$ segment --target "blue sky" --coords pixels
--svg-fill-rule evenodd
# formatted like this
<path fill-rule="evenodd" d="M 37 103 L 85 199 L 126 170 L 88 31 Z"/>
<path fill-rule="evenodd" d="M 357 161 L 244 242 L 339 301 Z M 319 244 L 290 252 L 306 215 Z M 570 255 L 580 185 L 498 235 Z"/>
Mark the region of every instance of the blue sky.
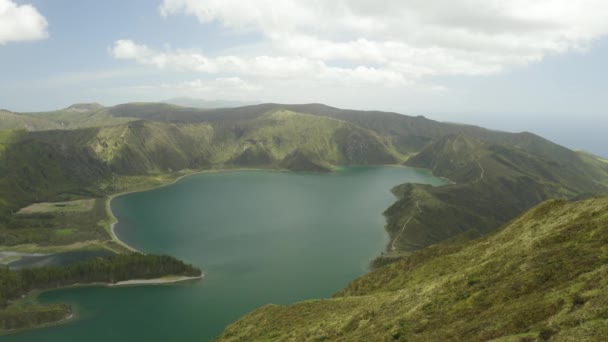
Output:
<path fill-rule="evenodd" d="M 42 0 L 0 0 L 0 107 L 18 111 L 34 111 L 60 108 L 76 102 L 99 102 L 105 105 L 134 101 L 158 101 L 177 96 L 248 101 L 297 103 L 320 102 L 344 108 L 389 110 L 441 120 L 478 124 L 491 128 L 515 131 L 532 131 L 573 148 L 582 148 L 608 157 L 608 105 L 607 67 L 608 53 L 608 4 L 599 0 L 537 0 L 532 5 L 529 1 L 469 0 L 410 1 L 386 0 L 381 6 L 370 0 L 303 1 L 169 0 L 92 1 Z"/>

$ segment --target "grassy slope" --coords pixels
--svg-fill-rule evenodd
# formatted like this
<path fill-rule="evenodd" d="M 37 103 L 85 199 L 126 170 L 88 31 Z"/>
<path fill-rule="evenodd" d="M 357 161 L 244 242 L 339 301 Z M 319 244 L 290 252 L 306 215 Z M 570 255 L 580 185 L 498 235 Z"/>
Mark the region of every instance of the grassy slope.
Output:
<path fill-rule="evenodd" d="M 50 120 L 44 118 L 32 117 L 11 112 L 10 111 L 0 110 L 0 130 L 9 129 L 22 129 L 30 131 L 37 130 L 52 129 L 56 129 L 61 127 L 57 123 Z"/>
<path fill-rule="evenodd" d="M 4 194 L 5 205 L 0 206 L 0 216 L 3 216 L 33 202 L 45 201 L 51 198 L 55 200 L 67 200 L 80 197 L 90 197 L 95 194 L 95 190 L 89 188 L 94 180 L 109 177 L 110 171 L 107 167 L 96 160 L 95 156 L 83 143 L 95 134 L 94 130 L 76 131 L 18 132 L 0 154 L 0 193 Z"/>
<path fill-rule="evenodd" d="M 398 262 L 378 269 L 356 280 L 330 300 L 310 301 L 285 307 L 272 305 L 261 308 L 228 327 L 219 340 L 226 341 L 265 340 L 284 341 L 330 340 L 345 341 L 442 341 L 450 340 L 475 341 L 497 340 L 510 341 L 551 339 L 557 341 L 599 341 L 608 339 L 608 293 L 604 290 L 608 283 L 608 198 L 599 198 L 579 202 L 549 201 L 527 212 L 494 234 L 465 244 L 442 244 L 419 251 Z"/>
<path fill-rule="evenodd" d="M 593 170 L 601 170 L 600 174 L 608 173 L 608 160 L 584 151 L 577 151 L 578 156 L 587 164 L 592 166 Z M 595 176 L 597 177 L 601 177 L 601 175 L 599 176 Z"/>
<path fill-rule="evenodd" d="M 76 104 L 61 110 L 46 112 L 24 113 L 21 115 L 28 117 L 35 118 L 52 122 L 56 125 L 55 129 L 72 129 L 115 125 L 135 120 L 131 118 L 118 118 L 108 114 L 104 107 L 98 104 Z"/>
<path fill-rule="evenodd" d="M 590 167 L 573 152 L 569 160 L 551 159 L 520 149 L 481 141 L 474 138 L 459 135 L 445 137 L 423 149 L 421 153 L 407 161 L 406 165 L 431 169 L 437 175 L 451 179 L 457 183 L 437 188 L 421 185 L 404 185 L 396 187 L 394 191 L 399 200 L 385 212 L 387 219 L 387 229 L 392 237 L 397 237 L 396 245 L 399 250 L 412 251 L 470 231 L 480 234 L 491 232 L 529 208 L 549 198 L 573 198 L 585 193 L 607 193 L 608 174 L 596 166 Z M 398 233 L 413 214 L 402 235 Z"/>
<path fill-rule="evenodd" d="M 133 117 L 141 119 L 165 122 L 188 123 L 198 123 L 202 122 L 211 123 L 226 122 L 231 123 L 251 121 L 270 112 L 281 111 L 289 111 L 334 119 L 350 123 L 358 127 L 373 131 L 403 155 L 407 155 L 416 153 L 429 144 L 449 135 L 464 135 L 491 143 L 523 150 L 543 158 L 560 160 L 566 163 L 578 162 L 578 155 L 570 150 L 531 133 L 509 133 L 485 129 L 477 126 L 437 122 L 421 116 L 415 117 L 388 112 L 349 110 L 340 109 L 320 104 L 289 105 L 268 103 L 235 108 L 204 109 L 184 108 L 172 105 L 153 103 L 139 103 L 135 104 L 125 104 L 105 109 L 110 115 L 117 117 Z"/>
<path fill-rule="evenodd" d="M 35 113 L 30 115 L 51 118 L 61 122 L 92 121 L 91 125 L 100 124 L 92 118 L 96 115 L 104 119 L 98 120 L 105 125 L 115 124 L 117 120 L 129 120 L 140 119 L 160 122 L 182 124 L 186 123 L 195 124 L 203 123 L 224 126 L 242 126 L 272 112 L 285 111 L 304 113 L 323 118 L 330 118 L 349 123 L 357 127 L 373 131 L 402 155 L 407 155 L 419 152 L 423 147 L 448 135 L 461 134 L 492 143 L 520 149 L 544 158 L 561 160 L 565 163 L 578 162 L 579 157 L 577 153 L 530 133 L 520 133 L 516 134 L 490 130 L 474 126 L 438 122 L 421 117 L 412 117 L 395 113 L 372 111 L 345 110 L 318 104 L 290 105 L 276 104 L 262 104 L 235 108 L 203 109 L 187 108 L 161 103 L 130 103 L 107 108 L 96 105 L 87 104 L 75 105 L 60 111 L 49 113 Z"/>
<path fill-rule="evenodd" d="M 93 199 L 91 200 L 80 200 L 68 202 L 44 203 L 37 203 L 9 217 L 6 223 L 6 229 L 0 229 L 0 244 L 23 250 L 53 251 L 57 249 L 61 250 L 80 249 L 106 249 L 118 253 L 126 251 L 111 240 L 106 231 L 108 223 L 104 199 Z"/>
<path fill-rule="evenodd" d="M 125 123 L 136 119 L 125 117 L 114 117 L 102 106 L 98 104 L 76 104 L 64 109 L 46 112 L 20 113 L 16 113 L 4 110 L 0 110 L 0 130 L 7 129 L 20 129 L 30 131 L 36 131 L 60 129 L 72 129 L 108 126 Z"/>
<path fill-rule="evenodd" d="M 28 116 L 54 121 L 68 127 L 111 125 L 135 119 L 177 123 L 240 123 L 253 120 L 270 112 L 281 111 L 289 111 L 308 114 L 320 117 L 331 118 L 350 123 L 362 128 L 374 131 L 403 154 L 416 153 L 429 143 L 433 142 L 447 135 L 462 134 L 493 143 L 497 143 L 526 150 L 538 155 L 558 158 L 564 160 L 572 159 L 572 151 L 530 133 L 522 133 L 516 134 L 484 129 L 475 126 L 437 122 L 420 116 L 414 117 L 393 113 L 374 111 L 345 110 L 318 104 L 288 105 L 271 103 L 233 108 L 205 109 L 187 108 L 161 103 L 130 103 L 107 108 L 94 104 L 83 104 L 75 105 L 59 111 L 44 113 L 29 113 Z"/>
<path fill-rule="evenodd" d="M 125 104 L 106 109 L 109 114 L 118 117 L 134 117 L 142 119 L 166 122 L 239 122 L 253 120 L 267 113 L 280 110 L 304 113 L 315 116 L 331 118 L 353 124 L 359 127 L 371 130 L 382 136 L 401 153 L 407 155 L 418 151 L 427 144 L 445 135 L 460 133 L 471 134 L 475 136 L 491 138 L 499 136 L 516 141 L 517 139 L 511 138 L 512 134 L 486 130 L 478 127 L 462 125 L 444 124 L 421 117 L 412 117 L 394 113 L 367 111 L 343 110 L 319 104 L 289 105 L 269 103 L 235 108 L 208 109 L 204 110 L 153 103 L 140 103 L 138 104 Z"/>

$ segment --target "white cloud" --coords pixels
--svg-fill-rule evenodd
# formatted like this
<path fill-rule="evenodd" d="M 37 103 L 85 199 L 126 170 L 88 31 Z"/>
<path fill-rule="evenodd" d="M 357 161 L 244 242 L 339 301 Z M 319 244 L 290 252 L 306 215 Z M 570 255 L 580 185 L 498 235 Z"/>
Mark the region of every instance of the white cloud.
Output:
<path fill-rule="evenodd" d="M 141 59 L 149 57 L 153 53 L 144 45 L 139 45 L 130 40 L 117 40 L 114 45 L 110 52 L 115 58 L 120 59 Z"/>
<path fill-rule="evenodd" d="M 327 83 L 344 85 L 371 84 L 398 85 L 405 84 L 406 80 L 401 73 L 395 71 L 363 66 L 353 68 L 331 67 L 321 60 L 294 56 L 257 56 L 253 57 L 223 56 L 211 58 L 195 51 L 180 50 L 163 52 L 153 50 L 144 45 L 128 40 L 118 40 L 110 50 L 113 57 L 121 59 L 132 59 L 141 64 L 155 66 L 161 69 L 171 69 L 183 71 L 193 71 L 211 74 L 234 74 L 269 80 L 286 80 L 295 79 L 306 80 L 310 79 Z"/>
<path fill-rule="evenodd" d="M 187 93 L 192 91 L 196 92 L 227 91 L 243 91 L 247 92 L 259 90 L 259 87 L 238 77 L 221 77 L 213 80 L 196 79 L 179 83 L 165 83 L 161 85 L 161 88 L 176 90 L 183 90 Z"/>
<path fill-rule="evenodd" d="M 113 48 L 114 56 L 161 68 L 271 80 L 300 79 L 339 85 L 379 85 L 398 86 L 421 82 L 427 76 L 468 75 L 489 75 L 542 60 L 546 55 L 586 49 L 592 41 L 608 33 L 608 1 L 602 0 L 435 0 L 414 0 L 405 2 L 401 0 L 281 0 L 164 0 L 159 9 L 161 14 L 166 17 L 183 14 L 195 16 L 203 24 L 216 23 L 233 32 L 255 32 L 263 37 L 266 49 L 253 53 L 234 53 L 210 57 L 198 51 L 174 50 L 158 51 L 127 40 L 117 41 Z"/>
<path fill-rule="evenodd" d="M 239 100 L 256 102 L 255 98 L 260 95 L 263 88 L 257 85 L 237 77 L 219 77 L 208 79 L 194 79 L 186 81 L 166 83 L 141 85 L 121 88 L 122 93 L 134 95 L 141 99 L 149 99 L 157 102 L 159 98 L 180 97 L 187 97 L 213 99 L 229 98 L 232 100 Z"/>
<path fill-rule="evenodd" d="M 35 40 L 43 39 L 48 37 L 47 29 L 48 23 L 46 19 L 38 12 L 36 8 L 30 5 L 18 5 L 10 0 L 0 0 L 0 45 L 12 42 Z"/>

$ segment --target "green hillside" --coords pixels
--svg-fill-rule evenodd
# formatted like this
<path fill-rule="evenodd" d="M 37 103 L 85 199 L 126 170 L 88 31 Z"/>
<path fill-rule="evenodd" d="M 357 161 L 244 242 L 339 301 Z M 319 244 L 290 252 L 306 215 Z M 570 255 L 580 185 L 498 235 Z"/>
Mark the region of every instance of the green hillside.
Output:
<path fill-rule="evenodd" d="M 26 130 L 30 131 L 39 130 L 57 129 L 61 127 L 57 123 L 50 120 L 44 118 L 34 117 L 19 114 L 4 110 L 0 110 L 0 130 L 11 130 L 15 129 L 22 130 Z"/>
<path fill-rule="evenodd" d="M 51 121 L 57 125 L 59 129 L 71 129 L 93 127 L 116 125 L 134 120 L 130 118 L 117 118 L 109 115 L 102 105 L 95 103 L 89 104 L 75 104 L 64 109 L 55 111 L 30 113 L 24 113 L 21 115 Z"/>
<path fill-rule="evenodd" d="M 530 133 L 506 133 L 391 113 L 344 110 L 317 104 L 299 105 L 264 104 L 237 108 L 201 109 L 154 103 L 132 103 L 110 107 L 93 104 L 79 104 L 58 111 L 41 113 L 0 112 L 0 247 L 31 252 L 103 248 L 120 254 L 128 251 L 109 235 L 108 196 L 125 191 L 148 188 L 167 183 L 182 175 L 203 170 L 256 168 L 322 172 L 349 165 L 402 164 L 431 170 L 436 175 L 450 179 L 452 184 L 440 187 L 404 183 L 393 189 L 397 201 L 385 211 L 390 239 L 386 253 L 374 262 L 376 270 L 353 283 L 333 300 L 307 302 L 289 307 L 267 306 L 229 327 L 223 338 L 229 340 L 473 340 L 536 338 L 603 337 L 606 333 L 597 321 L 606 318 L 605 301 L 598 289 L 605 285 L 605 232 L 607 199 L 595 199 L 571 204 L 561 201 L 548 202 L 514 221 L 520 214 L 546 200 L 559 198 L 580 199 L 608 193 L 608 162 L 590 154 L 570 150 Z M 44 320 L 66 310 L 63 306 L 31 317 Z"/>
<path fill-rule="evenodd" d="M 106 108 L 97 104 L 77 104 L 62 110 L 51 112 L 18 114 L 14 115 L 51 121 L 55 125 L 59 124 L 61 128 L 75 128 L 114 125 L 137 119 L 170 123 L 221 123 L 225 124 L 249 122 L 270 112 L 281 111 L 288 111 L 328 118 L 350 123 L 358 127 L 373 131 L 392 145 L 403 155 L 416 153 L 429 144 L 449 135 L 465 135 L 489 142 L 522 149 L 543 157 L 558 158 L 565 161 L 576 157 L 575 152 L 530 133 L 510 133 L 490 130 L 475 126 L 439 122 L 420 116 L 414 117 L 395 113 L 374 111 L 345 110 L 318 104 L 287 105 L 270 103 L 231 108 L 218 108 L 206 109 L 188 108 L 166 103 L 129 103 Z M 4 127 L 0 120 L 0 128 L 24 128 L 22 127 Z"/>
<path fill-rule="evenodd" d="M 397 251 L 410 251 L 434 244 L 466 233 L 485 234 L 494 230 L 536 204 L 551 198 L 573 198 L 588 193 L 608 193 L 606 173 L 597 165 L 589 167 L 590 162 L 582 160 L 574 151 L 567 155 L 568 159 L 550 158 L 522 149 L 487 142 L 461 135 L 445 137 L 426 147 L 417 155 L 407 161 L 405 165 L 429 169 L 436 175 L 450 179 L 456 183 L 438 188 L 421 185 L 401 185 L 393 190 L 399 200 L 386 211 L 388 230 L 392 238 L 392 247 Z"/>
<path fill-rule="evenodd" d="M 331 171 L 336 166 L 367 164 L 399 164 L 410 158 L 406 165 L 430 169 L 437 175 L 452 179 L 457 184 L 436 188 L 414 185 L 403 185 L 394 189 L 399 201 L 386 211 L 388 232 L 391 236 L 390 257 L 436 243 L 466 233 L 486 234 L 525 210 L 549 198 L 574 198 L 586 193 L 605 193 L 608 182 L 608 164 L 590 155 L 575 152 L 529 133 L 516 134 L 493 131 L 477 127 L 436 122 L 422 117 L 413 117 L 392 113 L 344 110 L 317 104 L 299 105 L 264 104 L 244 107 L 203 110 L 156 103 L 131 103 L 110 107 L 93 104 L 79 104 L 54 112 L 19 114 L 11 113 L 11 117 L 45 123 L 38 126 L 16 126 L 33 130 L 0 130 L 0 193 L 7 194 L 0 197 L 0 245 L 14 245 L 24 242 L 49 244 L 49 232 L 35 234 L 36 228 L 8 229 L 16 226 L 12 213 L 35 202 L 78 200 L 84 198 L 101 198 L 114 193 L 163 183 L 194 170 L 244 168 L 263 168 L 321 172 Z"/>
<path fill-rule="evenodd" d="M 493 234 L 468 243 L 446 243 L 427 248 L 411 255 L 398 262 L 380 268 L 354 281 L 332 299 L 310 301 L 288 306 L 269 305 L 255 311 L 228 327 L 219 340 L 224 341 L 456 341 L 602 341 L 608 339 L 608 259 L 608 198 L 597 198 L 574 203 L 552 200 L 534 208 Z"/>
<path fill-rule="evenodd" d="M 132 118 L 125 118 L 115 117 L 109 114 L 102 105 L 94 104 L 76 104 L 60 110 L 46 112 L 16 113 L 4 110 L 0 110 L 0 130 L 5 129 L 20 129 L 30 131 L 54 130 L 63 129 L 72 129 L 115 125 L 135 120 Z"/>

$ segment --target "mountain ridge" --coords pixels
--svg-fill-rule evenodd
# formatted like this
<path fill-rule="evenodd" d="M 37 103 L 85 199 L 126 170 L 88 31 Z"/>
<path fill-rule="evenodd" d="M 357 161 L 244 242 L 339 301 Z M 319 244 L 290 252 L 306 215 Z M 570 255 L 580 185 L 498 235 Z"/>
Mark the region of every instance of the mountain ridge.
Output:
<path fill-rule="evenodd" d="M 65 200 L 77 196 L 107 196 L 115 187 L 112 182 L 124 183 L 124 177 L 154 177 L 192 170 L 227 168 L 264 168 L 327 172 L 337 166 L 363 164 L 398 164 L 429 169 L 439 176 L 454 180 L 456 184 L 435 188 L 413 185 L 405 185 L 394 188 L 399 200 L 386 211 L 387 229 L 398 252 L 408 252 L 472 230 L 482 234 L 490 232 L 523 211 L 549 198 L 564 197 L 574 198 L 589 192 L 607 192 L 608 165 L 595 157 L 575 152 L 530 133 L 510 133 L 493 131 L 474 126 L 446 124 L 425 118 L 373 111 L 344 110 L 320 104 L 283 105 L 270 103 L 235 108 L 199 109 L 156 103 L 129 103 L 110 107 L 93 104 L 75 104 L 76 111 L 63 110 L 39 113 L 10 114 L 28 120 L 41 120 L 50 126 L 32 131 L 4 130 L 4 135 L 11 138 L 0 145 L 0 190 L 12 196 L 0 200 L 0 227 L 11 224 L 10 213 L 37 201 Z M 417 203 L 426 209 L 422 214 L 414 216 L 407 232 L 394 239 Z M 461 146 L 461 150 L 447 150 L 448 144 Z M 0 228 L 0 237 L 7 231 Z"/>

